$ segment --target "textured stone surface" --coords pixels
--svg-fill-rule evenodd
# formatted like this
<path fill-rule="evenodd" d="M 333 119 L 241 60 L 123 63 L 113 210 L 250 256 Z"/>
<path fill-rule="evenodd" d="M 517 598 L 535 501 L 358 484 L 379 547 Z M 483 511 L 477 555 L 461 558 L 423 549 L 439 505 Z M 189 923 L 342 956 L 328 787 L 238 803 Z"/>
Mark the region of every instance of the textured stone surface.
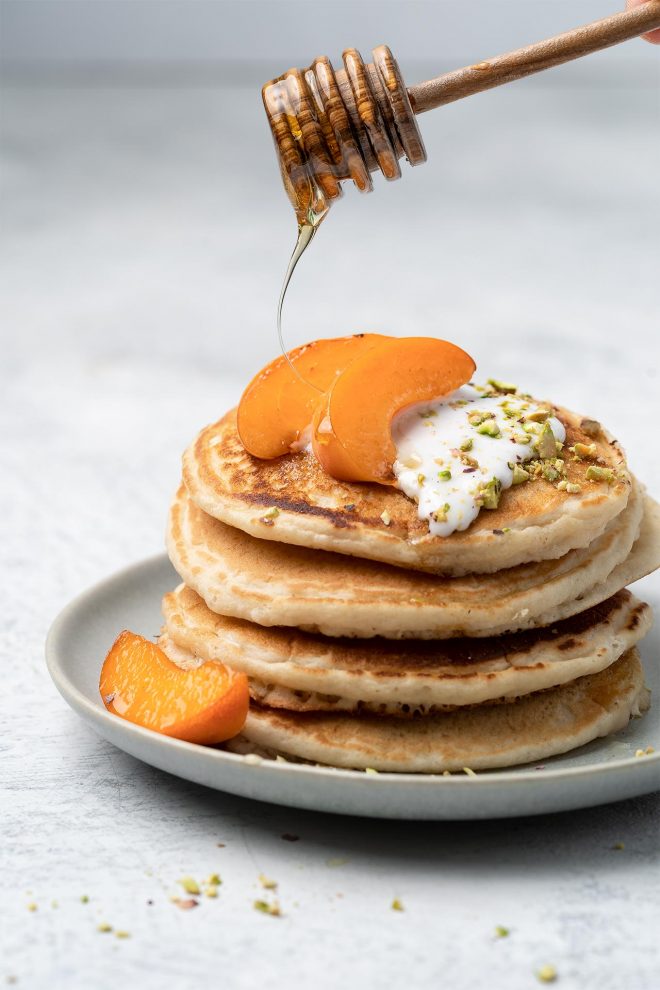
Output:
<path fill-rule="evenodd" d="M 48 681 L 42 645 L 51 618 L 76 592 L 119 567 L 160 550 L 167 500 L 177 481 L 180 452 L 196 430 L 237 399 L 242 382 L 275 351 L 274 302 L 293 233 L 256 92 L 197 88 L 59 88 L 7 89 L 4 100 L 4 309 L 1 326 L 2 455 L 0 531 L 3 551 L 1 736 L 3 892 L 0 977 L 31 988 L 304 986 L 532 987 L 535 969 L 548 962 L 558 967 L 561 987 L 651 990 L 658 973 L 658 796 L 568 815 L 494 823 L 420 825 L 340 819 L 270 807 L 203 790 L 144 766 L 99 739 L 72 714 Z M 653 492 L 660 492 L 658 451 L 658 79 L 632 80 L 574 88 L 523 85 L 473 99 L 423 120 L 431 162 L 369 198 L 348 194 L 306 258 L 288 304 L 287 341 L 368 328 L 447 335 L 477 355 L 482 374 L 512 379 L 609 423 Z M 217 898 L 185 913 L 168 900 L 183 874 L 201 878 L 217 870 L 225 880 Z M 261 871 L 279 881 L 283 918 L 269 918 L 253 910 Z M 124 942 L 95 929 L 105 921 L 132 934 Z M 507 939 L 493 938 L 498 923 L 512 929 Z M 658 604 L 658 584 L 646 583 L 645 593 Z M 391 911 L 392 897 L 401 897 L 405 912 Z"/>

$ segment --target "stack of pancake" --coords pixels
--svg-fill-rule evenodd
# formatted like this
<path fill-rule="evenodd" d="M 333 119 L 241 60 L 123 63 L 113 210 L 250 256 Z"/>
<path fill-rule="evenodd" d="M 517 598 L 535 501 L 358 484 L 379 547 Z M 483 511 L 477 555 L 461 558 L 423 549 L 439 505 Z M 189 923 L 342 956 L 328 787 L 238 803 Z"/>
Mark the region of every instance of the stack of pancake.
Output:
<path fill-rule="evenodd" d="M 571 493 L 541 477 L 504 491 L 497 509 L 483 510 L 467 531 L 432 538 L 413 501 L 396 488 L 334 481 L 306 451 L 267 461 L 252 458 L 239 442 L 234 411 L 204 430 L 184 455 L 183 482 L 172 503 L 168 528 L 168 554 L 184 583 L 164 598 L 163 650 L 185 667 L 214 658 L 248 674 L 252 705 L 242 734 L 226 745 L 229 749 L 349 768 L 426 773 L 511 766 L 562 753 L 621 729 L 650 703 L 636 644 L 651 626 L 651 610 L 625 587 L 660 565 L 660 510 L 628 471 L 622 450 L 597 424 L 555 407 L 567 431 L 566 446 L 597 444 L 595 458 L 566 458 Z"/>

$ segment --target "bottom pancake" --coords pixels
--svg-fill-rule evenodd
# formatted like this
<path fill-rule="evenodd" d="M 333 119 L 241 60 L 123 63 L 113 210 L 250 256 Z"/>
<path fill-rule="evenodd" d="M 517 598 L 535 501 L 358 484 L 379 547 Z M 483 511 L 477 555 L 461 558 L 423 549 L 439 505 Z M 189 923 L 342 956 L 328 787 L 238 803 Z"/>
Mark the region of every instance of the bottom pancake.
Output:
<path fill-rule="evenodd" d="M 256 752 L 343 768 L 416 773 L 436 773 L 466 768 L 481 770 L 507 767 L 539 760 L 570 751 L 593 740 L 625 728 L 630 718 L 642 714 L 649 706 L 649 693 L 644 684 L 643 670 L 637 650 L 632 649 L 606 669 L 552 689 L 500 705 L 469 708 L 415 719 L 405 719 L 336 713 L 297 713 L 252 705 L 242 733 L 224 745 L 230 751 L 240 753 Z"/>

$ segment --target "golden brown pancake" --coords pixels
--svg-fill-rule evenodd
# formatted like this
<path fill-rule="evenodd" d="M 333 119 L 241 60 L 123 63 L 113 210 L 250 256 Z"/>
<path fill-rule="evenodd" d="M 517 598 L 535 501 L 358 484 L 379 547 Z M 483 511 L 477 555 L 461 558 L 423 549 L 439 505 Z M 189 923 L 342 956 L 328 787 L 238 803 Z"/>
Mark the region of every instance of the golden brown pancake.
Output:
<path fill-rule="evenodd" d="M 252 698 L 271 707 L 282 707 L 297 711 L 366 711 L 403 716 L 424 715 L 447 708 L 512 698 L 561 684 L 608 667 L 644 636 L 652 624 L 651 608 L 624 590 L 602 603 L 547 628 L 489 638 L 422 641 L 331 639 L 289 628 L 268 628 L 213 613 L 193 590 L 183 585 L 164 597 L 165 636 L 160 644 L 173 661 L 189 666 L 215 659 L 249 675 Z"/>
<path fill-rule="evenodd" d="M 588 548 L 570 551 L 561 558 L 526 564 L 497 573 L 447 578 L 396 568 L 366 560 L 256 539 L 203 513 L 181 487 L 171 508 L 168 532 L 168 550 L 173 564 L 184 582 L 201 596 L 212 611 L 266 625 L 296 626 L 331 636 L 443 639 L 465 636 L 482 637 L 547 625 L 605 600 L 627 584 L 658 566 L 660 559 L 660 507 L 647 498 L 645 525 L 636 552 L 622 569 L 638 534 L 645 501 L 635 484 L 627 507 Z"/>
<path fill-rule="evenodd" d="M 507 767 L 535 761 L 572 750 L 597 738 L 624 729 L 630 718 L 643 713 L 650 700 L 637 650 L 633 648 L 605 670 L 507 704 L 464 708 L 452 712 L 415 719 L 406 719 L 346 714 L 303 714 L 252 706 L 242 733 L 224 746 L 234 752 L 275 755 L 346 768 L 415 773 L 437 773 L 468 768 L 475 770 Z"/>
<path fill-rule="evenodd" d="M 467 530 L 444 537 L 430 537 L 427 522 L 418 518 L 416 503 L 397 489 L 373 484 L 339 482 L 327 475 L 312 454 L 302 452 L 267 461 L 254 458 L 245 451 L 237 433 L 235 410 L 202 431 L 184 455 L 184 480 L 194 502 L 208 514 L 257 538 L 377 560 L 402 567 L 455 576 L 470 573 L 491 573 L 526 562 L 563 557 L 570 549 L 588 547 L 627 503 L 631 486 L 622 450 L 604 431 L 595 440 L 581 429 L 582 417 L 555 406 L 555 413 L 566 426 L 565 455 L 568 481 L 582 485 L 580 494 L 567 494 L 542 478 L 505 490 L 497 510 L 483 510 Z M 596 443 L 599 463 L 614 470 L 617 479 L 611 484 L 586 480 L 586 472 L 593 460 L 575 461 L 567 449 L 576 443 Z"/>

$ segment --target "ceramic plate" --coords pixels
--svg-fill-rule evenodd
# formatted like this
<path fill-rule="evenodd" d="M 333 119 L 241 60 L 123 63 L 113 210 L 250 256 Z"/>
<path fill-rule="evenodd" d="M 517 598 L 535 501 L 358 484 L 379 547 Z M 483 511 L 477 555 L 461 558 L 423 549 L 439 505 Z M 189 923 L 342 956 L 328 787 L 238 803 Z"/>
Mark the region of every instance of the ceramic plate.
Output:
<path fill-rule="evenodd" d="M 133 565 L 93 587 L 69 604 L 54 622 L 46 644 L 47 664 L 55 685 L 71 707 L 108 741 L 140 760 L 185 779 L 223 791 L 263 801 L 319 811 L 384 818 L 448 820 L 510 817 L 576 809 L 641 795 L 660 788 L 660 675 L 658 631 L 652 632 L 642 644 L 649 686 L 654 690 L 655 703 L 643 719 L 634 720 L 624 732 L 594 742 L 566 756 L 551 758 L 541 767 L 528 766 L 509 770 L 447 777 L 428 775 L 376 774 L 257 760 L 161 736 L 109 714 L 100 701 L 98 685 L 101 663 L 118 632 L 126 627 L 151 639 L 161 626 L 160 601 L 164 592 L 173 588 L 179 579 L 164 555 Z M 655 577 L 638 583 L 637 593 L 656 606 L 660 597 L 660 582 Z M 653 746 L 656 753 L 635 758 L 635 750 Z"/>

